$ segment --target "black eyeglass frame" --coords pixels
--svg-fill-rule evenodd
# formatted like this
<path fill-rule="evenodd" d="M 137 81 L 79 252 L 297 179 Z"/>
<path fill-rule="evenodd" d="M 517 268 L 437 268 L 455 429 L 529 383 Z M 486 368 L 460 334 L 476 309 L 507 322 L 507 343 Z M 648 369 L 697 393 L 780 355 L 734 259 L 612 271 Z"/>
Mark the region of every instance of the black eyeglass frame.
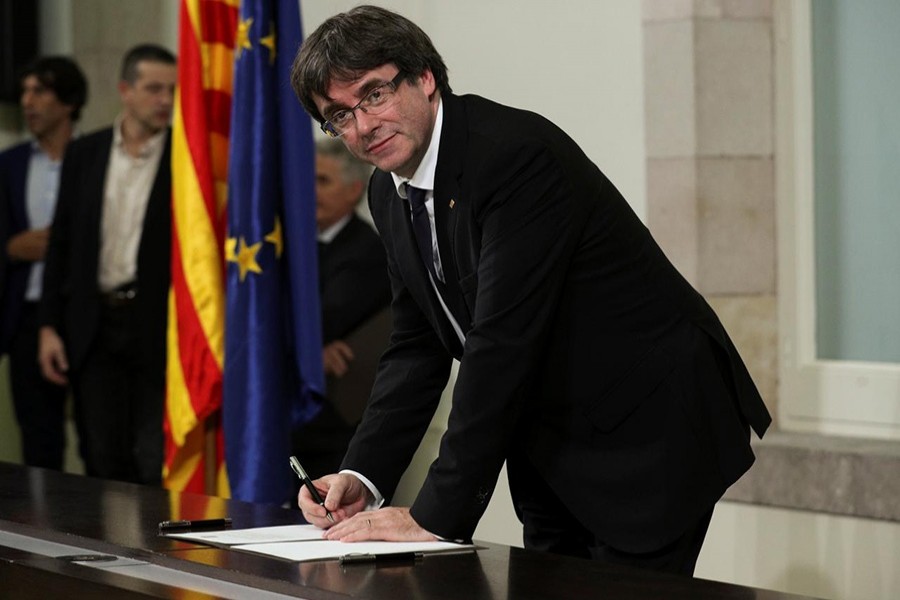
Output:
<path fill-rule="evenodd" d="M 369 90 L 357 104 L 350 108 L 344 109 L 340 109 L 333 114 L 331 118 L 321 123 L 320 127 L 323 132 L 330 137 L 335 138 L 340 137 L 346 133 L 346 126 L 342 132 L 332 121 L 336 114 L 346 113 L 355 119 L 355 111 L 360 110 L 368 114 L 378 114 L 382 111 L 377 111 L 373 112 L 371 108 L 380 108 L 385 109 L 389 107 L 390 103 L 386 101 L 381 104 L 372 105 L 372 96 L 378 92 L 382 91 L 386 88 L 390 88 L 391 96 L 397 90 L 400 84 L 405 77 L 405 73 L 401 71 L 390 81 L 379 85 Z M 347 120 L 347 126 L 354 121 Z"/>

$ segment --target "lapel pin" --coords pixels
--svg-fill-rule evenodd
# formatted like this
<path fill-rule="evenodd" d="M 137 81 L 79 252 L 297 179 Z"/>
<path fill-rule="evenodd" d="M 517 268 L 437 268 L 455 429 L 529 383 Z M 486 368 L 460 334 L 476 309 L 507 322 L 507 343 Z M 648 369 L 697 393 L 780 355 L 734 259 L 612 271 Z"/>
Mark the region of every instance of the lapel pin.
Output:
<path fill-rule="evenodd" d="M 449 206 L 451 209 L 454 208 L 455 204 L 455 200 L 453 199 L 451 199 L 449 203 Z"/>

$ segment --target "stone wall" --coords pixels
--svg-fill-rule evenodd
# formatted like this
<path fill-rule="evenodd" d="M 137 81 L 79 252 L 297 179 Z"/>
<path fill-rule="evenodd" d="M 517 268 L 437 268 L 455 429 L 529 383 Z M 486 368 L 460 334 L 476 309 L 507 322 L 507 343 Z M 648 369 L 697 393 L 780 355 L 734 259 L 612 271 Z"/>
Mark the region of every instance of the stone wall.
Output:
<path fill-rule="evenodd" d="M 772 4 L 766 0 L 644 0 L 644 58 L 647 161 L 647 223 L 659 243 L 687 279 L 708 299 L 732 336 L 773 415 L 777 407 L 777 344 L 774 146 L 774 74 Z"/>

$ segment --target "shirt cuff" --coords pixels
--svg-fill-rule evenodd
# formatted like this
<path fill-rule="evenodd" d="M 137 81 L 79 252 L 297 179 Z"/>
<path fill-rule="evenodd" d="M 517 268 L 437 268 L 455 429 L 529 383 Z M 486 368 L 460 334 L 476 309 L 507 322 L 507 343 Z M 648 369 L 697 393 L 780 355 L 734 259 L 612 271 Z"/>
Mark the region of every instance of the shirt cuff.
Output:
<path fill-rule="evenodd" d="M 384 502 L 384 498 L 380 493 L 375 485 L 367 478 L 361 474 L 353 470 L 345 469 L 340 471 L 341 474 L 350 474 L 357 478 L 372 493 L 374 500 L 367 505 L 363 510 L 374 510 L 380 508 Z"/>

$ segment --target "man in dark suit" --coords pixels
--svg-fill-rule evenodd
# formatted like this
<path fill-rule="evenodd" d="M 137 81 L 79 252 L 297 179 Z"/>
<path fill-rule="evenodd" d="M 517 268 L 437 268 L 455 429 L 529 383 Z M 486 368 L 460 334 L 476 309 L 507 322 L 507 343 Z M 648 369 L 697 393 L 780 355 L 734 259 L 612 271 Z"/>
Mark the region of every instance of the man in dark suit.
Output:
<path fill-rule="evenodd" d="M 25 123 L 34 139 L 15 146 L 0 154 L 0 194 L 4 201 L 0 214 L 0 309 L 0 355 L 9 354 L 12 398 L 21 433 L 23 460 L 28 465 L 61 470 L 65 447 L 65 406 L 66 388 L 48 382 L 41 374 L 37 360 L 38 335 L 37 308 L 41 293 L 44 260 L 59 182 L 63 152 L 71 139 L 87 96 L 87 83 L 78 65 L 67 57 L 49 56 L 37 59 L 24 68 L 20 77 L 21 89 L 20 103 Z"/>
<path fill-rule="evenodd" d="M 177 73 L 174 56 L 162 47 L 141 44 L 126 53 L 118 88 L 124 109 L 112 126 L 75 141 L 69 146 L 63 162 L 59 198 L 50 237 L 40 309 L 39 361 L 45 377 L 60 386 L 71 380 L 82 457 L 88 475 L 157 485 L 161 479 L 163 444 L 162 430 L 165 374 L 165 345 L 170 246 L 170 162 L 168 125 L 171 115 Z"/>
<path fill-rule="evenodd" d="M 445 65 L 426 34 L 403 16 L 365 5 L 329 19 L 306 40 L 295 61 L 291 80 L 305 108 L 333 135 L 339 135 L 355 155 L 377 166 L 368 192 L 374 221 L 386 246 L 393 293 L 393 331 L 364 416 L 339 473 L 317 480 L 337 524 L 332 525 L 304 489 L 298 499 L 307 519 L 328 529 L 328 539 L 468 539 L 485 509 L 505 460 L 516 512 L 524 524 L 525 547 L 672 572 L 692 574 L 716 501 L 751 465 L 750 428 L 762 436 L 771 417 L 734 346 L 708 304 L 677 272 L 614 186 L 567 135 L 543 117 L 477 97 L 452 95 Z M 447 430 L 423 486 L 412 506 L 363 511 L 388 500 L 422 438 L 447 379 L 452 357 L 461 360 Z"/>
<path fill-rule="evenodd" d="M 375 371 L 356 358 L 368 353 L 381 353 L 387 345 L 386 333 L 358 340 L 353 336 L 390 304 L 390 291 L 384 247 L 372 227 L 355 214 L 355 209 L 365 194 L 370 168 L 353 156 L 340 140 L 322 139 L 316 143 L 316 215 L 319 243 L 319 285 L 322 315 L 323 361 L 326 377 L 326 401 L 314 420 L 293 432 L 293 449 L 311 475 L 323 475 L 337 471 L 362 414 Z M 342 382 L 364 377 L 368 382 L 343 392 Z"/>

